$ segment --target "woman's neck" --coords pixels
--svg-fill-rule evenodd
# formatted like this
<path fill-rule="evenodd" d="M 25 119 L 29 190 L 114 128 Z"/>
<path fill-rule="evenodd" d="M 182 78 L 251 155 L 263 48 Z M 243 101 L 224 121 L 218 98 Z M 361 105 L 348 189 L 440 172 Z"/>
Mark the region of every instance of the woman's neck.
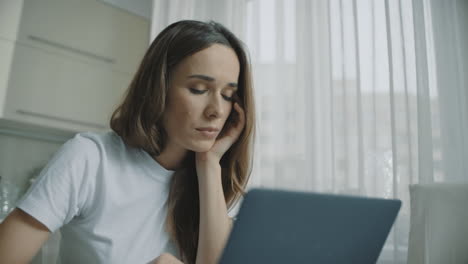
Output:
<path fill-rule="evenodd" d="M 179 169 L 184 166 L 184 162 L 186 159 L 189 153 L 189 151 L 185 149 L 178 148 L 168 145 L 167 145 L 160 155 L 152 157 L 163 167 L 167 170 L 170 170 L 175 171 Z"/>

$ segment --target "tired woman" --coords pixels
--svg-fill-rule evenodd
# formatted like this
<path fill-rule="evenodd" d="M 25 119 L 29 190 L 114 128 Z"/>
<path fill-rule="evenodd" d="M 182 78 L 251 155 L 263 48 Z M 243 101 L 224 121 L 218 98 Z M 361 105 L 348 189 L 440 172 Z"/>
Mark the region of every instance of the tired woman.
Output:
<path fill-rule="evenodd" d="M 184 20 L 170 25 L 159 34 L 148 49 L 121 103 L 114 112 L 110 121 L 111 131 L 78 133 L 63 145 L 42 171 L 38 179 L 19 202 L 17 207 L 0 226 L 0 263 L 29 263 L 53 232 L 60 230 L 61 236 L 59 262 L 64 263 L 216 263 L 221 255 L 233 223 L 228 212 L 243 194 L 252 166 L 255 113 L 250 64 L 243 43 L 220 23 Z"/>

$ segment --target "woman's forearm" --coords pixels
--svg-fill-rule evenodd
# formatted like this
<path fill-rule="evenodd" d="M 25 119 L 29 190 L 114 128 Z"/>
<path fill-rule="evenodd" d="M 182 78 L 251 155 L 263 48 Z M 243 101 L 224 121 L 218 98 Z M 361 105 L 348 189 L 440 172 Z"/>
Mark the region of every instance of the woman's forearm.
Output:
<path fill-rule="evenodd" d="M 199 185 L 200 211 L 200 220 L 198 246 L 196 264 L 206 264 L 217 263 L 221 255 L 230 232 L 231 226 L 230 220 L 227 213 L 227 209 L 222 186 L 221 169 L 219 162 L 212 162 L 206 161 L 197 165 L 197 170 Z"/>

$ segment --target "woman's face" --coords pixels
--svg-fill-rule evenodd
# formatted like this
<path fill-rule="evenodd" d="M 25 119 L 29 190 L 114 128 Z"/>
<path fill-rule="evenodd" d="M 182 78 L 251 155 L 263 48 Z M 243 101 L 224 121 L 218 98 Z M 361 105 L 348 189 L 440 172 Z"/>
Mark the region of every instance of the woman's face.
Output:
<path fill-rule="evenodd" d="M 190 150 L 196 152 L 206 152 L 211 148 L 222 129 L 233 107 L 232 97 L 236 91 L 240 68 L 239 62 L 236 53 L 230 48 L 217 43 L 186 58 L 177 65 L 172 74 L 167 100 L 167 104 L 164 115 L 164 127 L 168 135 L 167 149 L 174 151 L 183 151 Z"/>

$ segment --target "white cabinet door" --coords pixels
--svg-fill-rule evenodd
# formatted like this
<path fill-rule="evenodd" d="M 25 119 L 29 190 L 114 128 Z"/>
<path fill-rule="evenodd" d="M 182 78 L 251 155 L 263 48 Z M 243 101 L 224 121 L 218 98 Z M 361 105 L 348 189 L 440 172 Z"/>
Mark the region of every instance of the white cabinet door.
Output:
<path fill-rule="evenodd" d="M 109 118 L 131 80 L 148 45 L 149 33 L 149 21 L 130 13 L 96 0 L 0 0 L 0 118 L 32 124 L 74 131 L 100 130 L 108 128 Z"/>
<path fill-rule="evenodd" d="M 40 47 L 55 50 L 69 56 L 75 56 L 79 58 L 106 65 L 114 70 L 130 73 L 134 73 L 148 45 L 149 37 L 149 21 L 137 16 L 96 0 L 36 0 L 32 1 L 25 1 L 23 11 L 18 41 Z"/>
<path fill-rule="evenodd" d="M 124 91 L 127 87 L 132 76 L 128 74 L 112 71 L 103 66 L 90 64 L 80 60 L 76 60 L 56 53 L 21 44 L 17 44 L 15 49 L 13 63 L 10 76 L 5 113 L 6 117 L 12 119 L 40 125 L 78 131 L 83 130 L 99 130 L 107 128 L 108 120 L 112 111 L 115 107 Z"/>

